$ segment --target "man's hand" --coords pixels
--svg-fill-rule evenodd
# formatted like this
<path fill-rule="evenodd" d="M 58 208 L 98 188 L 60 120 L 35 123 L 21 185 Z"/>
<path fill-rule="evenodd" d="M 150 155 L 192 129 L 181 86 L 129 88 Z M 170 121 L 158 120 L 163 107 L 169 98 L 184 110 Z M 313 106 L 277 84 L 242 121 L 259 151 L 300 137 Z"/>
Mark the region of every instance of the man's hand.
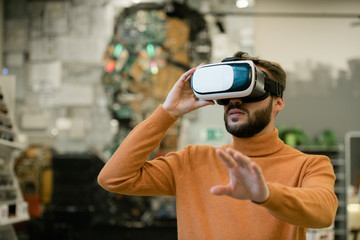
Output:
<path fill-rule="evenodd" d="M 169 93 L 164 103 L 163 102 L 163 107 L 171 114 L 176 117 L 179 117 L 193 110 L 209 105 L 215 104 L 214 101 L 196 100 L 195 96 L 191 87 L 191 82 L 190 80 L 193 73 L 195 72 L 196 68 L 192 68 L 183 74 L 175 84 Z"/>
<path fill-rule="evenodd" d="M 248 157 L 241 153 L 231 148 L 227 148 L 226 151 L 219 149 L 216 150 L 217 154 L 228 168 L 230 177 L 230 183 L 224 186 L 222 185 L 215 186 L 210 189 L 211 193 L 215 195 L 226 195 L 237 199 L 246 200 L 250 200 L 259 203 L 265 202 L 269 198 L 270 192 L 261 170 L 259 166 Z"/>

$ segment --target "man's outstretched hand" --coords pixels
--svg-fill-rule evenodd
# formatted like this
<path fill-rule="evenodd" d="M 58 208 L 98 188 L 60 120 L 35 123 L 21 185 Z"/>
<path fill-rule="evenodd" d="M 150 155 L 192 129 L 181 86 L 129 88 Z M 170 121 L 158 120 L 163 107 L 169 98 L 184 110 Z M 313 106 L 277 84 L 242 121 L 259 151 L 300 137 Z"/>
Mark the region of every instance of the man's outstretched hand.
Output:
<path fill-rule="evenodd" d="M 227 148 L 225 151 L 221 149 L 217 149 L 216 152 L 220 158 L 228 168 L 230 177 L 230 181 L 228 185 L 218 185 L 211 188 L 211 193 L 215 195 L 224 195 L 238 199 L 245 200 L 250 200 L 257 203 L 261 203 L 266 201 L 270 195 L 270 191 L 265 180 L 261 170 L 259 166 L 248 157 L 241 153 L 231 148 Z"/>

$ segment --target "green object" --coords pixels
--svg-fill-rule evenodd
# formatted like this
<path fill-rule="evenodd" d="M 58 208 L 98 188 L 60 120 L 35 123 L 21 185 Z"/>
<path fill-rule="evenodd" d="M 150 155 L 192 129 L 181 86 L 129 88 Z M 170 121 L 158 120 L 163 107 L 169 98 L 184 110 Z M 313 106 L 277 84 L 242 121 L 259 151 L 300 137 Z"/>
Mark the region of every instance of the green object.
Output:
<path fill-rule="evenodd" d="M 155 49 L 153 44 L 148 44 L 147 47 L 147 52 L 149 56 L 150 57 L 154 57 L 155 55 Z"/>
<path fill-rule="evenodd" d="M 117 119 L 131 119 L 132 115 L 132 110 L 127 106 L 121 106 L 120 108 L 115 110 L 115 112 Z"/>
<path fill-rule="evenodd" d="M 283 140 L 285 144 L 286 144 L 293 147 L 297 146 L 304 145 L 307 143 L 307 136 L 303 130 L 298 126 L 292 127 L 293 128 L 288 128 L 283 125 L 282 125 L 278 127 L 279 133 L 279 138 Z"/>
<path fill-rule="evenodd" d="M 224 133 L 221 129 L 213 128 L 212 129 L 208 129 L 207 132 L 207 140 L 212 141 L 222 140 L 224 137 Z"/>
<path fill-rule="evenodd" d="M 288 145 L 294 147 L 297 145 L 297 137 L 295 133 L 290 133 L 292 132 L 288 133 L 285 136 L 284 142 Z"/>
<path fill-rule="evenodd" d="M 324 147 L 333 147 L 337 145 L 336 135 L 332 130 L 326 129 L 328 130 L 324 130 L 318 138 L 318 144 Z"/>
<path fill-rule="evenodd" d="M 123 49 L 123 46 L 121 44 L 117 44 L 115 47 L 114 52 L 114 57 L 118 58 L 120 55 Z"/>

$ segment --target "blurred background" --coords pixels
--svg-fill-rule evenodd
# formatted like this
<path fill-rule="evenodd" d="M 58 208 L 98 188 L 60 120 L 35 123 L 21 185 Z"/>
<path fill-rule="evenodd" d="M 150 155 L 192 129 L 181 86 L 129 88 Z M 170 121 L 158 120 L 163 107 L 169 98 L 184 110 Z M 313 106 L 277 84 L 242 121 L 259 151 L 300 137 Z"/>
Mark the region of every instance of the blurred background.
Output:
<path fill-rule="evenodd" d="M 259 57 L 280 63 L 287 73 L 287 87 L 284 95 L 286 108 L 277 116 L 276 126 L 284 142 L 308 153 L 330 156 L 337 177 L 335 189 L 340 203 L 334 225 L 326 229 L 309 229 L 307 239 L 355 239 L 360 229 L 360 44 L 360 0 L 190 0 L 0 0 L 0 239 L 169 239 L 177 239 L 175 199 L 171 197 L 136 197 L 109 193 L 100 188 L 96 181 L 97 174 L 132 128 L 149 116 L 157 106 L 163 102 L 174 83 L 184 71 L 201 63 L 218 62 L 240 50 Z M 158 149 L 151 154 L 150 159 L 192 144 L 221 145 L 233 140 L 223 126 L 223 107 L 216 105 L 204 108 L 183 117 L 171 127 Z"/>

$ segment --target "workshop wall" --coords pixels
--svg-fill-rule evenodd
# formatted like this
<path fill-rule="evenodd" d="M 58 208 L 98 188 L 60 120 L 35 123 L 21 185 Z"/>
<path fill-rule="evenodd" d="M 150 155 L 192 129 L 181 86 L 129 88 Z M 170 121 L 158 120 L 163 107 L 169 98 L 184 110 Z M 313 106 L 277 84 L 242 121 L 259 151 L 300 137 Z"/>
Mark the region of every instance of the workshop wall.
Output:
<path fill-rule="evenodd" d="M 4 64 L 12 75 L 16 75 L 17 79 L 18 124 L 20 128 L 32 142 L 54 144 L 59 150 L 82 151 L 90 145 L 100 147 L 112 141 L 118 126 L 114 121 L 109 125 L 111 118 L 107 104 L 107 99 L 101 80 L 103 76 L 103 59 L 110 40 L 114 33 L 115 18 L 119 11 L 108 0 L 94 1 L 77 0 L 66 2 L 13 0 L 7 2 L 4 7 Z M 349 0 L 339 3 L 335 1 L 270 1 L 257 0 L 254 8 L 242 14 L 221 16 L 205 15 L 212 44 L 210 62 L 218 61 L 232 54 L 240 49 L 259 56 L 277 61 L 283 65 L 288 74 L 288 87 L 285 94 L 286 106 L 279 116 L 277 122 L 278 126 L 292 127 L 299 126 L 313 139 L 327 129 L 333 130 L 341 143 L 346 131 L 359 129 L 360 112 L 354 110 L 359 100 L 359 43 L 360 36 L 358 20 L 349 16 L 360 6 L 358 1 Z M 187 144 L 200 143 L 220 144 L 231 140 L 223 128 L 222 106 L 210 106 L 186 117 L 180 138 L 180 147 Z M 336 13 L 344 15 L 337 17 L 331 14 Z M 320 14 L 330 14 L 326 18 Z M 216 137 L 208 139 L 209 134 Z M 209 119 L 209 115 L 215 116 Z"/>
<path fill-rule="evenodd" d="M 343 143 L 346 132 L 353 130 L 360 130 L 360 112 L 358 108 L 360 101 L 360 22 L 359 17 L 360 2 L 349 0 L 340 2 L 336 1 L 278 1 L 257 1 L 255 12 L 272 12 L 274 16 L 260 16 L 254 18 L 255 34 L 254 38 L 255 53 L 262 57 L 278 61 L 286 70 L 288 77 L 288 82 L 285 97 L 286 106 L 277 118 L 277 124 L 289 127 L 297 126 L 304 130 L 312 140 L 318 137 L 326 130 L 332 130 L 337 138 L 338 142 Z M 284 14 L 280 13 L 299 13 L 298 15 Z"/>
<path fill-rule="evenodd" d="M 360 113 L 357 109 L 360 102 L 360 22 L 356 9 L 360 9 L 360 2 L 351 0 L 343 1 L 287 1 L 277 0 L 271 1 L 257 0 L 253 10 L 242 14 L 229 14 L 221 19 L 224 24 L 225 33 L 218 33 L 211 35 L 214 42 L 214 62 L 241 49 L 260 57 L 278 62 L 282 65 L 287 73 L 287 88 L 285 92 L 285 107 L 276 119 L 276 126 L 282 129 L 297 129 L 306 134 L 308 144 L 321 144 L 319 139 L 323 138 L 323 134 L 330 131 L 338 143 L 343 143 L 346 132 L 353 130 L 360 130 Z M 232 139 L 224 130 L 219 130 L 220 141 L 208 141 L 201 137 L 202 127 L 212 130 L 223 127 L 223 108 L 219 106 L 212 106 L 201 109 L 197 114 L 197 121 L 187 124 L 194 130 L 185 135 L 191 144 L 199 143 L 221 144 Z M 221 39 L 222 44 L 216 44 L 216 39 Z M 206 116 L 212 115 L 211 120 Z"/>
<path fill-rule="evenodd" d="M 113 32 L 114 19 L 115 15 L 114 8 L 108 1 L 37 1 L 15 0 L 4 2 L 4 42 L 3 47 L 4 65 L 8 70 L 8 75 L 15 75 L 17 80 L 16 99 L 17 103 L 16 118 L 20 130 L 31 144 L 44 144 L 55 148 L 60 151 L 82 152 L 91 148 L 101 149 L 111 138 L 110 116 L 106 108 L 106 100 L 100 79 L 103 71 L 102 61 L 106 46 Z"/>

